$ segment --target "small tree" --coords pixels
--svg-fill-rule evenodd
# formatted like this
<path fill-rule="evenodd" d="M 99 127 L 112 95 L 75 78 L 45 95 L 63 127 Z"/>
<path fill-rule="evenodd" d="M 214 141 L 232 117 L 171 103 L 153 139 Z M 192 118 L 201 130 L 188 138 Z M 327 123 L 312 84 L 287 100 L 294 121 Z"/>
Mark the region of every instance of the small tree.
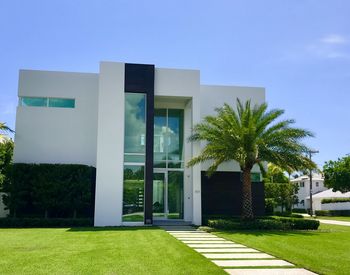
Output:
<path fill-rule="evenodd" d="M 350 155 L 349 155 L 335 161 L 330 161 L 326 162 L 323 168 L 323 172 L 325 177 L 324 185 L 331 189 L 332 187 L 333 191 L 349 192 L 350 190 Z"/>
<path fill-rule="evenodd" d="M 298 202 L 298 198 L 296 195 L 298 188 L 299 187 L 292 183 L 265 183 L 265 195 L 266 201 L 269 205 L 274 206 L 280 206 L 281 208 L 281 212 L 287 211 L 291 211 L 293 204 L 295 204 Z"/>

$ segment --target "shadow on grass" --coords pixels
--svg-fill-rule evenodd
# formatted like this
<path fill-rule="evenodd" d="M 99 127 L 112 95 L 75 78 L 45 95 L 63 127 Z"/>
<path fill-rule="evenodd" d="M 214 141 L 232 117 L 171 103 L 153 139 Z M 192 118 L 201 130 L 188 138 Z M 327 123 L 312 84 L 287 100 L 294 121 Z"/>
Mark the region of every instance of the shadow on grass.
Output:
<path fill-rule="evenodd" d="M 113 227 L 111 226 L 107 226 L 105 227 L 72 227 L 68 229 L 67 228 L 67 232 L 90 232 L 109 231 L 132 231 L 151 230 L 162 230 L 162 229 L 156 226 L 117 226 Z"/>

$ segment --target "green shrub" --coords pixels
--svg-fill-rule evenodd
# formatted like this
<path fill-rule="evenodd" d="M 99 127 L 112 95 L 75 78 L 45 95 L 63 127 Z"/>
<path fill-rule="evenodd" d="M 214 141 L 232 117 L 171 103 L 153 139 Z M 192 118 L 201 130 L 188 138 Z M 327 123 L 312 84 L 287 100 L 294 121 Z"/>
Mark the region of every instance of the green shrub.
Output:
<path fill-rule="evenodd" d="M 208 220 L 208 226 L 214 228 L 218 229 L 231 230 L 317 230 L 319 226 L 320 222 L 316 220 L 302 219 L 298 218 L 278 217 L 270 217 L 262 219 L 257 219 L 250 221 L 244 221 L 236 219 L 227 220 L 223 219 L 214 219 Z"/>
<path fill-rule="evenodd" d="M 265 198 L 265 213 L 266 215 L 270 215 L 273 214 L 274 209 L 277 205 L 277 202 L 276 204 L 275 199 L 271 198 Z"/>
<path fill-rule="evenodd" d="M 307 213 L 306 209 L 302 208 L 295 208 L 291 210 L 293 211 L 291 212 L 298 213 Z"/>
<path fill-rule="evenodd" d="M 350 198 L 331 198 L 329 199 L 322 199 L 321 203 L 324 204 L 335 203 L 350 202 Z"/>
<path fill-rule="evenodd" d="M 95 168 L 84 165 L 72 164 L 31 164 L 17 163 L 12 165 L 10 179 L 3 187 L 2 191 L 8 194 L 3 196 L 3 200 L 12 217 L 23 217 L 21 218 L 31 217 L 70 218 L 79 216 L 80 218 L 93 217 L 94 203 L 95 177 Z"/>
<path fill-rule="evenodd" d="M 33 228 L 56 227 L 88 227 L 93 226 L 93 219 L 72 219 L 54 218 L 50 219 L 36 218 L 0 218 L 0 228 Z"/>
<path fill-rule="evenodd" d="M 316 216 L 350 216 L 350 210 L 316 210 L 315 212 Z"/>
<path fill-rule="evenodd" d="M 278 211 L 274 212 L 275 217 L 276 216 L 287 217 L 299 218 L 303 218 L 303 216 L 299 214 L 288 212 L 281 212 Z"/>

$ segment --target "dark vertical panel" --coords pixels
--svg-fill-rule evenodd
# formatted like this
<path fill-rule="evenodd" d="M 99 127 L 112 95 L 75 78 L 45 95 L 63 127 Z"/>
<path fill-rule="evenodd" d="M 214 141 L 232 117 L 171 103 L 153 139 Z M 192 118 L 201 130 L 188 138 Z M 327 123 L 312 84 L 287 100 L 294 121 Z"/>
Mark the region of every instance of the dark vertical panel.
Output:
<path fill-rule="evenodd" d="M 125 92 L 141 93 L 145 93 L 147 98 L 146 107 L 146 152 L 145 175 L 145 183 L 144 206 L 144 219 L 145 224 L 152 224 L 153 222 L 152 212 L 153 192 L 153 154 L 154 122 L 154 72 L 155 74 L 154 65 L 138 64 L 131 64 L 125 63 Z"/>
<path fill-rule="evenodd" d="M 201 179 L 202 193 L 202 215 L 231 215 L 237 216 L 241 215 L 242 207 L 242 183 L 240 179 L 240 172 L 217 172 L 210 177 L 207 177 L 204 171 L 202 171 Z M 252 185 L 252 194 L 253 210 L 255 215 L 264 215 L 264 187 L 263 183 L 254 183 Z"/>

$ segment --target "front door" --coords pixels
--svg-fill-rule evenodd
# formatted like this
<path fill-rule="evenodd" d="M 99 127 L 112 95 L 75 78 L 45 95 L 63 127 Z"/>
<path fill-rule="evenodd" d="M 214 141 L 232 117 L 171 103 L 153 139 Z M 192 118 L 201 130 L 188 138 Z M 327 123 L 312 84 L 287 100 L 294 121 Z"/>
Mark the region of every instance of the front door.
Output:
<path fill-rule="evenodd" d="M 154 171 L 153 178 L 153 218 L 158 220 L 167 219 L 183 219 L 183 198 L 184 194 L 183 189 L 183 171 Z"/>

